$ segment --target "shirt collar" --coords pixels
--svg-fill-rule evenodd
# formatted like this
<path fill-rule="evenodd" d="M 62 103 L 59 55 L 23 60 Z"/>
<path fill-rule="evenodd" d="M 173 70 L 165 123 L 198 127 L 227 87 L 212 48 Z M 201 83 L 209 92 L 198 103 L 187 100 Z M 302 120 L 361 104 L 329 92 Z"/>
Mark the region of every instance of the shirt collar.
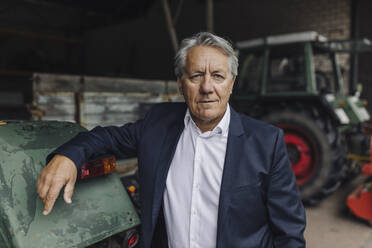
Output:
<path fill-rule="evenodd" d="M 217 125 L 212 131 L 208 131 L 204 133 L 203 134 L 192 119 L 190 113 L 189 109 L 188 107 L 185 115 L 184 120 L 185 127 L 187 127 L 190 125 L 197 130 L 197 131 L 200 135 L 208 137 L 214 135 L 218 135 L 227 136 L 228 134 L 229 127 L 230 121 L 230 107 L 227 103 L 227 107 L 223 117 Z"/>

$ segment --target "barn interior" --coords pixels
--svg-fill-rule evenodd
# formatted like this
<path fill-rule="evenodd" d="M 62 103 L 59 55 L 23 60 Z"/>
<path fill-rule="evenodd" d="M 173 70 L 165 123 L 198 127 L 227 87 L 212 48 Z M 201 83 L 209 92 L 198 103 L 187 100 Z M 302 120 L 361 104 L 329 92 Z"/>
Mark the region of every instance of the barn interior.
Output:
<path fill-rule="evenodd" d="M 370 145 L 372 102 L 372 18 L 372 2 L 367 0 L 250 0 L 111 0 L 107 1 L 89 0 L 2 0 L 0 6 L 0 126 L 16 121 L 39 122 L 54 121 L 75 123 L 89 130 L 97 126 L 121 125 L 141 119 L 154 104 L 162 102 L 176 102 L 185 101 L 179 93 L 173 66 L 175 53 L 184 38 L 201 31 L 210 31 L 231 41 L 239 57 L 239 74 L 230 103 L 236 110 L 278 126 L 285 130 L 288 154 L 302 194 L 307 214 L 307 228 L 305 234 L 308 247 L 372 248 L 372 195 L 368 178 L 372 174 Z M 136 160 L 122 162 L 122 174 L 136 169 Z M 362 195 L 361 191 L 351 194 L 360 184 L 367 200 L 353 203 L 354 195 Z M 125 183 L 128 193 L 138 196 L 131 191 L 137 182 Z M 0 196 L 2 184 L 9 181 L 0 176 Z M 110 241 L 104 241 L 103 247 L 112 247 Z"/>

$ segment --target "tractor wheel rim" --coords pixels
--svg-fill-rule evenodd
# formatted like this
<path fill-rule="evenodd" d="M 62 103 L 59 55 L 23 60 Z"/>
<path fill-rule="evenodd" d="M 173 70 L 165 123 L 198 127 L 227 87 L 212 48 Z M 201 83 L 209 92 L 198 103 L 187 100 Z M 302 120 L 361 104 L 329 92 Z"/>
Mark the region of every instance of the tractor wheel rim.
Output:
<path fill-rule="evenodd" d="M 284 130 L 284 138 L 287 148 L 288 153 L 292 168 L 296 177 L 297 183 L 300 186 L 309 181 L 313 176 L 316 169 L 317 165 L 316 149 L 312 141 L 303 131 L 296 127 L 285 125 L 278 126 Z"/>

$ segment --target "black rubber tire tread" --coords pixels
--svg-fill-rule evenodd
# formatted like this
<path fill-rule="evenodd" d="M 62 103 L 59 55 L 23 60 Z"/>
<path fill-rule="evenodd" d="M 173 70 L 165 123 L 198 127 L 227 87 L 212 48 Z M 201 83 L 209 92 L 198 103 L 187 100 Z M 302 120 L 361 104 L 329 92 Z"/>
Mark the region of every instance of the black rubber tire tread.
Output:
<path fill-rule="evenodd" d="M 303 202 L 307 205 L 316 205 L 321 200 L 336 190 L 340 185 L 346 169 L 346 159 L 345 148 L 341 141 L 341 136 L 333 124 L 330 119 L 320 113 L 315 109 L 307 108 L 307 109 L 300 105 L 300 109 L 289 109 L 279 110 L 277 109 L 260 118 L 265 121 L 274 125 L 288 124 L 293 125 L 307 133 L 310 138 L 312 138 L 317 150 L 319 159 L 313 177 L 303 184 L 300 188 Z"/>

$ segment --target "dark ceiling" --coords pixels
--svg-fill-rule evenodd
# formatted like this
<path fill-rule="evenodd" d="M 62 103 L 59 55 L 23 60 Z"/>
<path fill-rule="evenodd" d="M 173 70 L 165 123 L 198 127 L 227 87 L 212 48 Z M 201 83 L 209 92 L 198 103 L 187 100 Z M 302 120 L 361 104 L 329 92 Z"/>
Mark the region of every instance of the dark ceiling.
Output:
<path fill-rule="evenodd" d="M 104 1 L 100 0 L 14 0 L 9 2 L 15 3 L 15 2 L 32 4 L 37 5 L 42 5 L 46 6 L 48 5 L 56 7 L 65 7 L 82 10 L 91 14 L 104 15 L 108 15 L 122 18 L 127 19 L 137 17 L 142 15 L 151 7 L 155 0 L 108 0 Z"/>
<path fill-rule="evenodd" d="M 110 15 L 115 15 L 120 16 L 126 18 L 135 17 L 143 13 L 153 4 L 154 0 L 108 0 L 104 1 L 100 0 L 48 0 L 48 2 L 54 2 L 54 3 L 81 9 L 98 13 L 102 13 Z M 45 1 L 43 0 L 36 0 L 39 1 Z"/>
<path fill-rule="evenodd" d="M 84 30 L 94 29 L 99 27 L 108 26 L 128 20 L 141 17 L 145 15 L 156 0 L 108 0 L 104 1 L 100 0 L 2 0 L 0 6 L 0 18 L 2 27 L 30 29 L 35 30 L 40 28 L 57 30 L 60 29 L 64 30 L 66 27 L 73 32 L 80 32 Z"/>

